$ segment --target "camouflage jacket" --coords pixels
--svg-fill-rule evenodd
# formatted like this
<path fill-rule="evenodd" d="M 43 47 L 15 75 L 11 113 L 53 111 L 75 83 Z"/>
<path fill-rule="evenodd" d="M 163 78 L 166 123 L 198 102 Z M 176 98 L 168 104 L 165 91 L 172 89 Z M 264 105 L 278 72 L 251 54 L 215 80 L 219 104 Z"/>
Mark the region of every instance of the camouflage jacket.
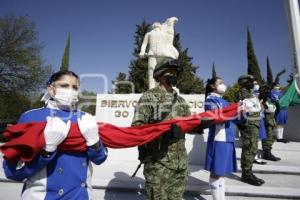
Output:
<path fill-rule="evenodd" d="M 245 123 L 240 124 L 239 127 L 243 126 L 244 125 L 254 125 L 258 127 L 259 127 L 260 121 L 260 112 L 257 112 L 253 113 L 248 113 L 245 120 L 242 121 Z M 245 88 L 241 88 L 239 92 L 238 99 L 240 100 L 249 99 L 254 97 L 251 91 Z"/>
<path fill-rule="evenodd" d="M 181 116 L 188 116 L 191 114 L 188 105 L 185 100 L 174 91 L 172 93 L 168 93 L 160 88 L 161 87 L 156 87 L 144 93 L 141 97 L 135 109 L 135 111 L 132 124 L 133 126 L 151 123 L 155 123 L 161 121 L 167 120 Z M 185 141 L 184 136 L 179 138 L 178 137 L 174 137 L 172 133 L 165 133 L 159 138 L 142 146 L 139 147 L 139 159 L 145 162 L 159 162 L 167 167 L 171 169 L 187 169 L 187 153 L 185 147 Z"/>
<path fill-rule="evenodd" d="M 264 109 L 265 117 L 265 124 L 266 128 L 268 127 L 275 128 L 276 126 L 275 113 L 276 109 L 276 105 L 272 103 L 272 101 L 268 98 L 264 105 L 265 105 L 265 111 Z"/>

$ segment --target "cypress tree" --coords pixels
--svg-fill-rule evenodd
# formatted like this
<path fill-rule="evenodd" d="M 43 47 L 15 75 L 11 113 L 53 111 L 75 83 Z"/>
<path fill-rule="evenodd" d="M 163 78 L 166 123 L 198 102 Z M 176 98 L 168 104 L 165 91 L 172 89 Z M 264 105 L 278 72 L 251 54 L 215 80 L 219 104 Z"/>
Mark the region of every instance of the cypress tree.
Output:
<path fill-rule="evenodd" d="M 255 54 L 253 45 L 250 30 L 249 32 L 249 28 L 247 28 L 247 49 L 248 67 L 248 74 L 250 74 L 254 76 L 260 84 L 263 82 L 259 66 L 257 59 Z"/>
<path fill-rule="evenodd" d="M 68 34 L 66 43 L 63 56 L 61 64 L 60 71 L 67 71 L 69 68 L 69 62 L 70 46 L 70 31 Z"/>
<path fill-rule="evenodd" d="M 214 62 L 212 68 L 212 78 L 218 77 L 217 76 Z"/>
<path fill-rule="evenodd" d="M 135 89 L 135 93 L 140 93 L 144 92 L 149 89 L 148 88 L 148 78 L 147 74 L 148 70 L 148 63 L 147 58 L 140 58 L 139 55 L 140 50 L 143 40 L 144 37 L 147 32 L 150 31 L 150 27 L 151 25 L 147 23 L 144 19 L 143 21 L 140 25 L 136 25 L 137 30 L 136 30 L 134 38 L 135 38 L 135 47 L 133 53 L 134 59 L 130 61 L 129 71 L 129 75 L 128 80 L 134 83 Z"/>
<path fill-rule="evenodd" d="M 267 85 L 270 87 L 272 87 L 273 81 L 273 76 L 272 69 L 270 65 L 269 59 L 267 56 Z"/>

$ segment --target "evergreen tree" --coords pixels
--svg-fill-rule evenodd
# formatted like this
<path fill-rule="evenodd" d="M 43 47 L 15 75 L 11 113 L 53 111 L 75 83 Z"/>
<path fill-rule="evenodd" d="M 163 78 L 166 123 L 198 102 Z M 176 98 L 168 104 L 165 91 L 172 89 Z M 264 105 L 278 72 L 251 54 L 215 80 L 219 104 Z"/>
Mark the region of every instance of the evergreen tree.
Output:
<path fill-rule="evenodd" d="M 96 93 L 90 91 L 84 90 L 83 90 L 79 96 L 78 109 L 83 111 L 86 112 L 91 113 L 89 114 L 95 115 L 96 109 L 96 97 L 97 97 Z"/>
<path fill-rule="evenodd" d="M 70 31 L 68 34 L 66 43 L 63 56 L 61 65 L 60 70 L 61 71 L 67 71 L 69 68 L 69 62 L 70 46 Z"/>
<path fill-rule="evenodd" d="M 237 94 L 239 93 L 240 88 L 238 83 L 236 83 L 232 86 L 229 86 L 224 95 L 223 94 L 223 98 L 230 102 L 238 102 Z"/>
<path fill-rule="evenodd" d="M 196 74 L 196 72 L 199 67 L 192 64 L 192 57 L 188 56 L 188 48 L 187 48 L 183 50 L 182 49 L 180 42 L 180 34 L 176 32 L 174 39 L 174 45 L 177 49 L 179 51 L 179 55 L 178 59 L 181 65 L 182 69 L 181 73 L 179 74 L 177 88 L 179 89 L 180 93 L 189 94 L 197 94 L 204 93 L 205 90 L 203 80 L 200 79 Z"/>
<path fill-rule="evenodd" d="M 252 41 L 251 34 L 248 27 L 247 32 L 247 49 L 248 67 L 248 74 L 250 74 L 254 76 L 260 84 L 263 82 L 259 66 L 254 50 L 253 44 Z"/>
<path fill-rule="evenodd" d="M 118 94 L 128 94 L 134 92 L 134 86 L 132 82 L 127 80 L 126 74 L 121 72 L 119 72 L 118 77 L 117 75 L 116 81 L 112 81 L 113 85 L 114 85 L 114 89 L 113 93 Z"/>
<path fill-rule="evenodd" d="M 218 77 L 217 76 L 214 62 L 212 68 L 212 78 Z"/>
<path fill-rule="evenodd" d="M 273 76 L 272 69 L 270 65 L 269 59 L 267 56 L 267 85 L 270 87 L 272 87 L 273 81 Z"/>
<path fill-rule="evenodd" d="M 134 83 L 135 89 L 134 93 L 140 93 L 144 92 L 149 89 L 148 88 L 148 79 L 147 75 L 148 69 L 148 63 L 147 58 L 140 58 L 139 55 L 140 50 L 143 40 L 144 37 L 147 32 L 150 31 L 150 24 L 147 24 L 145 20 L 143 20 L 143 21 L 140 25 L 136 25 L 137 30 L 136 30 L 134 38 L 135 38 L 135 47 L 133 53 L 134 59 L 130 61 L 129 72 L 129 76 L 128 80 Z"/>
<path fill-rule="evenodd" d="M 148 79 L 147 75 L 148 69 L 148 58 L 140 58 L 139 55 L 140 50 L 145 34 L 150 31 L 151 25 L 144 20 L 141 24 L 136 26 L 137 30 L 135 33 L 135 47 L 133 53 L 134 59 L 130 62 L 129 71 L 129 75 L 128 80 L 134 83 L 135 89 L 134 93 L 140 93 L 144 92 L 148 90 Z M 191 94 L 192 93 L 204 93 L 204 84 L 202 80 L 198 76 L 197 78 L 196 72 L 198 68 L 197 66 L 193 66 L 192 61 L 192 57 L 188 56 L 188 48 L 182 50 L 180 42 L 180 35 L 177 33 L 175 33 L 174 41 L 174 45 L 177 49 L 179 51 L 179 55 L 178 59 L 181 64 L 182 69 L 183 69 L 179 76 L 177 87 L 181 93 Z"/>

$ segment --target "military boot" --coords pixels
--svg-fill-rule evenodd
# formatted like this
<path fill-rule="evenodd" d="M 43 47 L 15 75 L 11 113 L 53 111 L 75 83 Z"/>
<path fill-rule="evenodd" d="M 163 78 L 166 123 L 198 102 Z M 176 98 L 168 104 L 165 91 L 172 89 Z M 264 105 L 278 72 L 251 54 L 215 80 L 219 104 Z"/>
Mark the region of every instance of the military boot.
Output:
<path fill-rule="evenodd" d="M 252 173 L 253 176 L 256 180 L 257 178 L 257 181 L 261 183 L 261 185 L 265 183 L 266 182 L 262 179 L 258 178 Z"/>
<path fill-rule="evenodd" d="M 261 186 L 263 183 L 259 180 L 253 175 L 252 170 L 242 170 L 242 174 L 241 181 L 255 186 Z"/>
<path fill-rule="evenodd" d="M 262 156 L 263 159 L 273 161 L 278 161 L 282 159 L 278 157 L 277 157 L 272 154 L 270 150 L 264 150 L 264 152 Z"/>

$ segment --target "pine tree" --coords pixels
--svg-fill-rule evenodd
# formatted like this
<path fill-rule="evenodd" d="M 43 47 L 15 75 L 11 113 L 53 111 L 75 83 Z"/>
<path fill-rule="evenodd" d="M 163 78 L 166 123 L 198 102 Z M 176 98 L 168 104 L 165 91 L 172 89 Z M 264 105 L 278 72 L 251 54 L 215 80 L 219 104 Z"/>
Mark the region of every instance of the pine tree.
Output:
<path fill-rule="evenodd" d="M 224 95 L 223 94 L 223 98 L 230 102 L 238 102 L 237 94 L 239 93 L 240 87 L 238 83 L 236 83 L 232 86 L 229 86 Z"/>
<path fill-rule="evenodd" d="M 113 93 L 118 94 L 128 94 L 134 92 L 134 84 L 133 86 L 132 82 L 128 81 L 125 73 L 119 72 L 119 73 L 115 81 L 112 81 L 113 85 L 114 85 L 114 89 Z"/>
<path fill-rule="evenodd" d="M 139 55 L 140 50 L 145 34 L 150 31 L 150 25 L 144 20 L 141 24 L 136 26 L 137 30 L 135 33 L 135 47 L 133 53 L 134 59 L 130 62 L 129 71 L 129 75 L 128 80 L 134 83 L 135 89 L 134 93 L 140 93 L 144 92 L 148 90 L 148 79 L 147 75 L 148 67 L 148 62 L 147 58 L 140 58 Z M 202 80 L 198 76 L 197 78 L 196 72 L 198 68 L 197 66 L 193 66 L 192 61 L 192 57 L 188 56 L 188 48 L 182 50 L 180 42 L 180 35 L 177 33 L 175 33 L 174 41 L 174 45 L 177 49 L 179 51 L 179 55 L 178 59 L 181 64 L 183 70 L 182 71 L 179 76 L 177 87 L 181 93 L 191 94 L 192 93 L 204 93 L 204 84 Z"/>
<path fill-rule="evenodd" d="M 214 62 L 212 68 L 212 78 L 218 77 L 217 76 Z"/>
<path fill-rule="evenodd" d="M 180 63 L 182 68 L 182 72 L 179 75 L 178 83 L 176 87 L 179 89 L 180 93 L 189 94 L 195 94 L 204 93 L 205 90 L 203 80 L 200 79 L 196 74 L 196 72 L 199 67 L 192 64 L 192 57 L 188 56 L 188 48 L 187 48 L 183 50 L 182 49 L 180 42 L 180 34 L 176 32 L 174 39 L 174 45 L 177 49 L 179 51 L 179 55 L 178 59 Z"/>
<path fill-rule="evenodd" d="M 134 83 L 135 89 L 134 93 L 142 93 L 148 90 L 148 79 L 147 75 L 148 67 L 148 63 L 147 58 L 140 58 L 139 55 L 140 50 L 143 40 L 144 37 L 147 32 L 150 31 L 150 24 L 147 24 L 145 20 L 140 24 L 142 25 L 136 25 L 137 31 L 136 29 L 135 36 L 135 47 L 133 53 L 134 59 L 130 61 L 129 72 L 129 76 L 128 80 Z"/>
<path fill-rule="evenodd" d="M 69 62 L 70 46 L 70 33 L 69 31 L 67 38 L 66 45 L 65 47 L 63 56 L 61 65 L 60 70 L 61 71 L 67 71 L 69 68 Z"/>
<path fill-rule="evenodd" d="M 248 74 L 249 74 L 253 75 L 260 84 L 263 82 L 259 66 L 254 50 L 253 44 L 252 41 L 251 34 L 248 27 L 247 32 L 247 49 L 248 67 Z"/>
<path fill-rule="evenodd" d="M 268 87 L 270 87 L 271 89 L 273 82 L 273 76 L 272 69 L 270 65 L 269 59 L 267 56 L 267 83 Z"/>

